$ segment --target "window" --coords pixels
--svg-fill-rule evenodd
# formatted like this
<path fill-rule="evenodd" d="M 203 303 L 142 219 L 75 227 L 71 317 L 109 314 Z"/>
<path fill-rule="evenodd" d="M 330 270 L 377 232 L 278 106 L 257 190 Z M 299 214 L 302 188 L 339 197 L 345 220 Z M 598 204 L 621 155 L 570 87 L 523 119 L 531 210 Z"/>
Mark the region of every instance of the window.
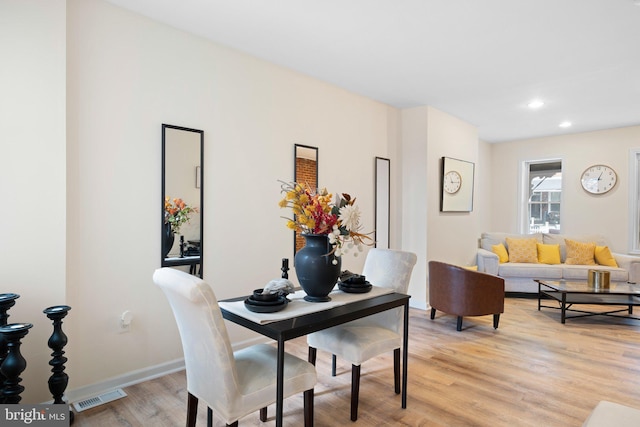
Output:
<path fill-rule="evenodd" d="M 525 166 L 526 210 L 526 221 L 525 232 L 532 233 L 544 232 L 547 233 L 560 233 L 561 221 L 561 207 L 562 179 L 561 160 L 546 160 L 544 161 L 537 161 L 525 162 Z"/>

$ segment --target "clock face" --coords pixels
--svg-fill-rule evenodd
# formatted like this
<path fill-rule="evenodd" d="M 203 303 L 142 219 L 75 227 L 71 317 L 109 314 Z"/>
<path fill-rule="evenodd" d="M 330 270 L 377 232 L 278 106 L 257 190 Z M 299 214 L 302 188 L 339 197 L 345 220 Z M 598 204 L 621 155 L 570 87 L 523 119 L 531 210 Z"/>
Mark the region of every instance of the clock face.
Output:
<path fill-rule="evenodd" d="M 444 176 L 443 183 L 443 187 L 444 191 L 450 194 L 455 194 L 460 189 L 462 181 L 461 175 L 456 171 L 448 171 Z"/>
<path fill-rule="evenodd" d="M 617 175 L 613 169 L 605 165 L 593 165 L 584 171 L 581 178 L 582 187 L 588 192 L 592 194 L 603 194 L 611 190 L 615 185 L 617 181 Z"/>

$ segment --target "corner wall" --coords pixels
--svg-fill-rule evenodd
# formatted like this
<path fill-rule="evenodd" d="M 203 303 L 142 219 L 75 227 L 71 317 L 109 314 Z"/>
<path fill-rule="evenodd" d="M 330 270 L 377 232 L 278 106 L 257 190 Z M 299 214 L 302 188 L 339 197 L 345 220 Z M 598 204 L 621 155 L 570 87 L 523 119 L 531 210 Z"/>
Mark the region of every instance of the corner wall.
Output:
<path fill-rule="evenodd" d="M 403 244 L 418 254 L 418 263 L 415 267 L 410 288 L 413 306 L 424 308 L 428 307 L 428 261 L 436 260 L 464 266 L 475 264 L 478 238 L 486 224 L 486 215 L 481 213 L 490 208 L 486 203 L 491 190 L 486 186 L 489 170 L 488 146 L 478 140 L 477 131 L 474 126 L 432 107 L 418 107 L 402 111 L 403 183 Z M 450 157 L 475 163 L 474 180 L 474 200 L 472 212 L 456 213 L 440 212 L 440 162 L 442 157 Z M 480 161 L 488 161 L 486 166 Z"/>
<path fill-rule="evenodd" d="M 562 158 L 563 186 L 561 213 L 562 234 L 601 234 L 607 237 L 612 250 L 622 253 L 627 253 L 629 249 L 629 184 L 631 177 L 629 167 L 629 151 L 633 148 L 640 148 L 640 126 L 629 127 L 543 138 L 530 139 L 491 145 L 492 163 L 499 166 L 492 171 L 492 186 L 500 191 L 494 191 L 492 199 L 491 231 L 520 232 L 517 222 L 519 201 L 520 166 L 523 161 Z M 583 190 L 580 183 L 580 177 L 583 171 L 594 164 L 605 164 L 614 168 L 618 176 L 618 182 L 612 191 L 602 195 L 590 195 Z"/>

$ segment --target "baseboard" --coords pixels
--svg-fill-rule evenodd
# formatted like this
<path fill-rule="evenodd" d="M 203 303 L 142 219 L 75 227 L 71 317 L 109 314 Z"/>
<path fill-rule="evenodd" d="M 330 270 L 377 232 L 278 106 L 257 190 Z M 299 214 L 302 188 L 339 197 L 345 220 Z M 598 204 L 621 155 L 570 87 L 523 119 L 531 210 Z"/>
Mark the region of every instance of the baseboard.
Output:
<path fill-rule="evenodd" d="M 96 383 L 90 385 L 68 390 L 65 394 L 66 399 L 70 404 L 76 402 L 93 397 L 118 388 L 123 388 L 170 374 L 185 369 L 184 358 L 180 358 L 175 360 L 133 371 Z M 268 342 L 268 338 L 264 337 L 257 337 L 232 344 L 234 351 L 254 344 Z"/>
<path fill-rule="evenodd" d="M 533 293 L 529 292 L 505 292 L 505 297 L 518 298 L 538 299 L 538 294 L 537 292 Z"/>
<path fill-rule="evenodd" d="M 65 394 L 67 399 L 71 403 L 86 399 L 103 393 L 110 390 L 129 386 L 153 379 L 185 369 L 184 358 L 175 360 L 126 373 L 97 383 L 69 390 Z"/>
<path fill-rule="evenodd" d="M 423 301 L 413 300 L 410 299 L 409 301 L 410 305 L 409 303 L 410 308 L 414 308 L 422 310 L 427 310 L 429 307 L 427 303 Z"/>

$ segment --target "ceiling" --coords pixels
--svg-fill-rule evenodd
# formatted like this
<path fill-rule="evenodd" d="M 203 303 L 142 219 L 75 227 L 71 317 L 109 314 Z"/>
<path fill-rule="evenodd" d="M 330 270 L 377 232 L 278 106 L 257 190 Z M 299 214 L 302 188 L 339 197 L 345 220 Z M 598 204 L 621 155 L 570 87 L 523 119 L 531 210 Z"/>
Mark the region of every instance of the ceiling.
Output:
<path fill-rule="evenodd" d="M 227 46 L 333 84 L 350 91 L 399 108 L 429 105 L 477 126 L 480 139 L 491 143 L 636 125 L 640 125 L 640 0 L 228 0 L 107 0 L 114 4 Z M 534 111 L 526 105 L 535 98 L 543 100 L 545 105 Z M 562 121 L 571 121 L 571 128 L 559 128 Z"/>

